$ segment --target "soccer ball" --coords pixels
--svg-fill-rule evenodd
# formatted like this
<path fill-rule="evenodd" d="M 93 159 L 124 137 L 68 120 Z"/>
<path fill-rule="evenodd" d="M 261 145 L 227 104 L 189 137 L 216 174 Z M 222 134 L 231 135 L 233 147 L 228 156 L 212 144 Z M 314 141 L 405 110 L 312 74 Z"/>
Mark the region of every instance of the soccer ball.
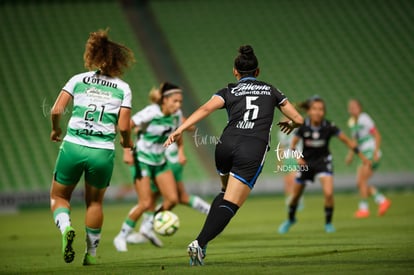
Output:
<path fill-rule="evenodd" d="M 165 236 L 170 236 L 174 234 L 178 229 L 180 224 L 179 223 L 179 219 L 177 215 L 170 211 L 163 211 L 158 213 L 157 213 L 154 218 L 153 227 L 154 231 L 159 234 Z"/>

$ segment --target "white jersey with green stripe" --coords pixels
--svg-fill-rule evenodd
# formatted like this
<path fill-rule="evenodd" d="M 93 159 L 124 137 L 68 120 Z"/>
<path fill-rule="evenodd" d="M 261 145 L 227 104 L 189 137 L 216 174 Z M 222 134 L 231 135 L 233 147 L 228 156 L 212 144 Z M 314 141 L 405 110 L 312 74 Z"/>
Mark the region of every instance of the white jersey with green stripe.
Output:
<path fill-rule="evenodd" d="M 129 85 L 121 79 L 105 76 L 93 71 L 74 75 L 66 84 L 62 89 L 73 96 L 73 112 L 68 124 L 68 128 L 64 140 L 81 145 L 94 148 L 101 148 L 115 150 L 114 141 L 116 134 L 116 129 L 119 113 L 121 107 L 131 108 L 131 91 Z"/>
<path fill-rule="evenodd" d="M 359 150 L 364 151 L 370 150 L 374 150 L 376 145 L 374 137 L 372 133 L 375 131 L 375 126 L 374 122 L 371 118 L 367 113 L 364 112 L 359 115 L 357 120 L 351 118 L 348 123 L 352 133 L 352 137 L 356 139 L 358 144 Z"/>
<path fill-rule="evenodd" d="M 158 104 L 151 104 L 132 116 L 132 120 L 136 126 L 140 128 L 140 135 L 136 144 L 138 151 L 138 161 L 151 165 L 162 165 L 166 160 L 164 143 L 168 137 L 182 122 L 182 113 L 180 109 L 175 113 L 171 115 L 165 115 Z"/>
<path fill-rule="evenodd" d="M 177 163 L 179 162 L 178 153 L 178 146 L 175 142 L 166 148 L 165 153 L 166 159 L 171 163 Z"/>

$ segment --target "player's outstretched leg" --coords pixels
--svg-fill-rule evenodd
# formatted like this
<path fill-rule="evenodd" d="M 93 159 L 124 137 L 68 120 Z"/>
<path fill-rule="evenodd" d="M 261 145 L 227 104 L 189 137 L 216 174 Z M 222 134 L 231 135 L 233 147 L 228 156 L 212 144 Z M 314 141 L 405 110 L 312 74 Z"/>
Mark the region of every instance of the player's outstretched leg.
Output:
<path fill-rule="evenodd" d="M 159 247 L 163 247 L 163 243 L 162 242 L 157 236 L 153 228 L 154 213 L 150 212 L 146 213 L 144 213 L 143 218 L 144 216 L 142 223 L 140 227 L 139 233 L 141 234 L 153 244 L 154 246 Z"/>

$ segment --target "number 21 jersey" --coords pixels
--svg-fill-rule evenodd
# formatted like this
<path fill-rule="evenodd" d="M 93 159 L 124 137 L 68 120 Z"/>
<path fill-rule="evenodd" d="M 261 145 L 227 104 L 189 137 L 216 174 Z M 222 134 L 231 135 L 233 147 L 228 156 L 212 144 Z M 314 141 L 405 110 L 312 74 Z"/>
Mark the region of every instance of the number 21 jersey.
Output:
<path fill-rule="evenodd" d="M 129 85 L 121 79 L 101 75 L 96 72 L 88 72 L 74 75 L 66 84 L 62 89 L 73 96 L 73 108 L 72 115 L 69 121 L 67 132 L 64 140 L 81 145 L 89 147 L 114 150 L 114 141 L 116 134 L 116 129 L 119 113 L 121 107 L 131 108 L 131 91 Z"/>

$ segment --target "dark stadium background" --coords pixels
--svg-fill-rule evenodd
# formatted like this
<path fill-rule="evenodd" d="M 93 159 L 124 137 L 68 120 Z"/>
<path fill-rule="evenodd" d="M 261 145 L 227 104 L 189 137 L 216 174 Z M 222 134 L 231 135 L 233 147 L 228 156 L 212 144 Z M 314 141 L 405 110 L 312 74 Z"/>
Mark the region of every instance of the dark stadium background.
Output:
<path fill-rule="evenodd" d="M 295 0 L 268 1 L 264 0 L 214 0 L 90 1 L 2 0 L 0 4 L 0 136 L 0 208 L 7 210 L 23 203 L 48 204 L 48 191 L 59 146 L 49 141 L 50 126 L 49 111 L 61 88 L 71 76 L 84 70 L 82 56 L 85 42 L 90 31 L 110 27 L 110 37 L 133 49 L 138 63 L 125 76 L 133 91 L 133 112 L 138 111 L 148 103 L 147 95 L 150 88 L 166 80 L 176 83 L 184 88 L 184 113 L 188 115 L 226 83 L 234 81 L 231 70 L 238 47 L 243 44 L 252 44 L 260 61 L 261 79 L 272 83 L 280 89 L 295 103 L 315 94 L 322 96 L 327 102 L 327 118 L 333 121 L 348 134 L 346 105 L 349 98 L 355 97 L 361 100 L 365 109 L 374 119 L 383 137 L 381 166 L 373 180 L 383 188 L 411 188 L 414 184 L 412 137 L 414 133 L 413 127 L 414 81 L 414 2 L 409 0 L 365 0 L 361 1 Z M 195 142 L 192 132 L 187 134 L 185 140 L 188 163 L 185 170 L 184 178 L 189 190 L 202 194 L 216 193 L 219 181 L 215 175 L 213 155 L 215 137 L 219 136 L 227 117 L 224 111 L 213 115 L 198 125 L 197 132 L 204 142 Z M 266 166 L 254 192 L 282 192 L 282 173 L 275 173 L 276 157 L 273 151 L 277 144 L 277 126 L 273 128 L 272 151 L 268 154 Z M 348 168 L 343 162 L 347 149 L 335 139 L 331 146 L 335 160 L 336 188 L 353 189 L 356 163 Z M 122 153 L 118 150 L 115 167 L 108 198 L 116 197 L 120 187 L 131 184 L 127 166 L 122 163 Z M 69 109 L 63 122 L 69 118 Z M 319 189 L 319 183 L 311 188 Z"/>

